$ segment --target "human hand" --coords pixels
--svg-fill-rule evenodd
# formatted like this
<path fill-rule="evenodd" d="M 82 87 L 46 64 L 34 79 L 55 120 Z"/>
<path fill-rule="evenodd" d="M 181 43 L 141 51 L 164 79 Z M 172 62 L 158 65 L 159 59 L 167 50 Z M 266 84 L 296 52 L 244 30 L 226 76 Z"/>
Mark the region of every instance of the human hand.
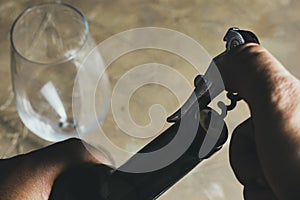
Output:
<path fill-rule="evenodd" d="M 298 185 L 300 178 L 300 125 L 299 121 L 300 117 L 300 81 L 292 75 L 265 49 L 259 45 L 250 43 L 241 46 L 233 50 L 223 57 L 215 61 L 221 73 L 225 86 L 228 91 L 236 92 L 248 103 L 252 118 L 247 120 L 236 128 L 231 139 L 230 152 L 230 159 L 232 167 L 238 179 L 244 186 L 244 195 L 245 199 L 300 199 L 300 193 Z"/>
<path fill-rule="evenodd" d="M 57 143 L 48 147 L 26 154 L 7 159 L 0 160 L 0 188 L 1 200 L 48 200 L 54 182 L 57 177 L 65 171 L 82 164 L 110 164 L 109 160 L 103 154 L 82 141 L 78 139 L 71 139 Z"/>
<path fill-rule="evenodd" d="M 255 133 L 253 122 L 251 118 L 249 118 L 238 126 L 233 132 L 230 144 L 230 162 L 236 176 L 239 181 L 244 187 L 244 198 L 247 200 L 273 200 L 277 199 L 277 198 L 273 191 L 264 174 L 259 158 L 256 148 L 255 139 L 254 137 Z"/>

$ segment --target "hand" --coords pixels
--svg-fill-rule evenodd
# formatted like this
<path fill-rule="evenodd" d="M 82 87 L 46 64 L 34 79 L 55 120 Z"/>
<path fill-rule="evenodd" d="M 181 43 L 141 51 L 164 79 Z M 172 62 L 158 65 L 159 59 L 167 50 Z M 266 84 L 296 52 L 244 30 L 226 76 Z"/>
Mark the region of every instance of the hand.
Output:
<path fill-rule="evenodd" d="M 244 186 L 244 198 L 247 200 L 273 200 L 277 199 L 275 195 L 264 174 L 263 169 L 261 165 L 259 160 L 259 156 L 257 153 L 254 135 L 255 133 L 253 122 L 251 118 L 249 118 L 238 126 L 234 131 L 232 135 L 230 146 L 230 162 L 233 169 L 237 178 Z"/>
<path fill-rule="evenodd" d="M 262 199 L 300 199 L 300 191 L 298 186 L 300 179 L 300 89 L 300 82 L 292 75 L 264 48 L 256 44 L 247 44 L 233 50 L 227 55 L 215 61 L 220 71 L 227 90 L 236 92 L 248 103 L 252 118 L 247 120 L 236 128 L 233 134 L 230 149 L 230 158 L 232 167 L 238 179 L 244 186 L 244 195 L 245 199 L 253 199 L 257 200 Z"/>
<path fill-rule="evenodd" d="M 78 139 L 69 139 L 69 140 L 52 145 L 43 149 L 26 154 L 7 159 L 0 160 L 0 188 L 1 200 L 48 200 L 54 180 L 65 171 L 76 166 L 89 163 L 106 164 L 110 164 L 109 160 L 103 154 L 82 141 Z"/>

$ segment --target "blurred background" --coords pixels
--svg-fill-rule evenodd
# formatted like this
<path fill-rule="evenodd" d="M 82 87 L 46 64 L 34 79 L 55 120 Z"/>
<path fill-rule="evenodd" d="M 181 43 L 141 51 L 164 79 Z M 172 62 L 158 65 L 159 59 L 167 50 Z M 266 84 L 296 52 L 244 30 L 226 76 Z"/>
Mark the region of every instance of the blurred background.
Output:
<path fill-rule="evenodd" d="M 113 35 L 126 30 L 139 27 L 162 27 L 172 29 L 183 33 L 191 37 L 203 46 L 211 58 L 222 52 L 224 48 L 223 37 L 228 28 L 233 26 L 250 30 L 256 33 L 264 47 L 269 49 L 296 77 L 300 77 L 298 49 L 300 42 L 298 38 L 300 31 L 300 2 L 295 0 L 277 0 L 269 1 L 255 0 L 251 1 L 237 0 L 220 1 L 216 0 L 134 0 L 88 0 L 84 1 L 76 0 L 63 1 L 79 9 L 87 18 L 91 33 L 97 44 Z M 24 153 L 49 145 L 50 143 L 39 138 L 26 129 L 19 118 L 13 100 L 13 93 L 11 88 L 10 69 L 10 51 L 9 32 L 14 19 L 27 7 L 47 1 L 27 0 L 20 1 L 14 0 L 0 0 L 0 148 L 0 158 L 5 158 Z M 237 200 L 242 199 L 242 188 L 235 178 L 229 164 L 228 151 L 228 141 L 224 148 L 218 153 L 195 168 L 191 173 L 158 199 L 164 200 L 185 199 L 218 200 L 224 199 Z M 134 52 L 122 57 L 111 65 L 107 71 L 112 89 L 121 76 L 133 67 L 139 64 L 151 62 L 165 63 L 179 71 L 192 84 L 197 71 L 181 58 L 161 51 L 147 50 L 143 52 Z M 134 121 L 141 126 L 149 123 L 148 108 L 154 104 L 162 104 L 168 116 L 180 106 L 173 93 L 160 86 L 147 86 L 137 89 L 131 99 L 130 105 L 130 113 Z M 133 153 L 150 140 L 131 138 L 117 127 L 110 110 L 101 125 L 107 134 L 107 137 L 123 150 Z M 241 122 L 250 116 L 246 103 L 240 102 L 235 110 L 229 113 L 226 120 L 230 133 Z M 130 155 L 111 155 L 117 165 L 125 161 Z M 104 150 L 109 154 L 113 154 L 108 148 Z M 103 144 L 99 140 L 99 147 Z"/>

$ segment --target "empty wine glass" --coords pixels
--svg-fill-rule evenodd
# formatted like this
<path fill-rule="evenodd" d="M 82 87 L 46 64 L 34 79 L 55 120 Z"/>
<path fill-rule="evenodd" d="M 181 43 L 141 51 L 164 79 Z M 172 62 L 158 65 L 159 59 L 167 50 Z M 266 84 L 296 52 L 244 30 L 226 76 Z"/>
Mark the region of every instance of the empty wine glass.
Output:
<path fill-rule="evenodd" d="M 86 57 L 96 45 L 89 32 L 88 24 L 84 15 L 74 7 L 63 3 L 47 3 L 34 6 L 27 9 L 17 18 L 12 27 L 11 32 L 11 72 L 16 104 L 20 118 L 27 127 L 34 133 L 45 140 L 52 141 L 58 141 L 66 139 L 70 137 L 77 137 L 79 131 L 81 135 L 89 132 L 91 129 L 96 128 L 106 111 L 108 96 L 107 89 L 109 84 L 106 78 L 102 79 L 101 83 L 97 90 L 104 90 L 95 92 L 95 97 L 97 104 L 91 106 L 91 101 L 87 101 L 83 98 L 85 93 L 91 89 L 85 81 L 91 77 L 82 77 L 76 81 L 76 76 L 79 70 L 83 68 L 93 77 L 94 71 L 104 70 L 104 65 L 99 52 L 93 51 L 93 57 L 89 56 L 89 60 L 85 61 Z M 89 114 L 83 115 L 85 108 L 88 112 L 92 107 L 97 113 L 96 118 L 91 118 Z M 73 117 L 77 109 L 80 114 Z M 75 83 L 77 90 L 73 92 Z"/>

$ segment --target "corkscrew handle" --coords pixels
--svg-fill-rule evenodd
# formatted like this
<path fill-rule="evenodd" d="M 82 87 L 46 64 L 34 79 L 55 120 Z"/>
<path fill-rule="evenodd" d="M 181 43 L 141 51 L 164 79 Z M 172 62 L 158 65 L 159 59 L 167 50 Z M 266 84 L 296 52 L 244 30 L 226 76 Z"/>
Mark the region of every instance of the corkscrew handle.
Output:
<path fill-rule="evenodd" d="M 199 104 L 200 110 L 204 108 L 217 96 L 225 89 L 217 67 L 213 61 L 216 60 L 223 56 L 226 56 L 227 53 L 233 49 L 243 44 L 248 43 L 255 43 L 259 44 L 259 41 L 255 34 L 249 31 L 245 30 L 241 30 L 237 28 L 230 28 L 225 35 L 223 40 L 226 42 L 226 50 L 214 58 L 208 67 L 207 72 L 203 75 L 199 75 L 195 78 L 194 83 L 195 88 L 191 95 L 188 99 L 182 106 L 182 107 L 173 114 L 167 118 L 167 122 L 175 122 L 185 115 L 190 108 L 195 104 Z M 240 98 L 234 94 L 230 93 L 226 96 L 231 100 L 231 105 L 227 106 L 227 110 L 231 110 L 235 107 L 236 103 Z M 226 109 L 224 112 L 226 113 Z"/>

